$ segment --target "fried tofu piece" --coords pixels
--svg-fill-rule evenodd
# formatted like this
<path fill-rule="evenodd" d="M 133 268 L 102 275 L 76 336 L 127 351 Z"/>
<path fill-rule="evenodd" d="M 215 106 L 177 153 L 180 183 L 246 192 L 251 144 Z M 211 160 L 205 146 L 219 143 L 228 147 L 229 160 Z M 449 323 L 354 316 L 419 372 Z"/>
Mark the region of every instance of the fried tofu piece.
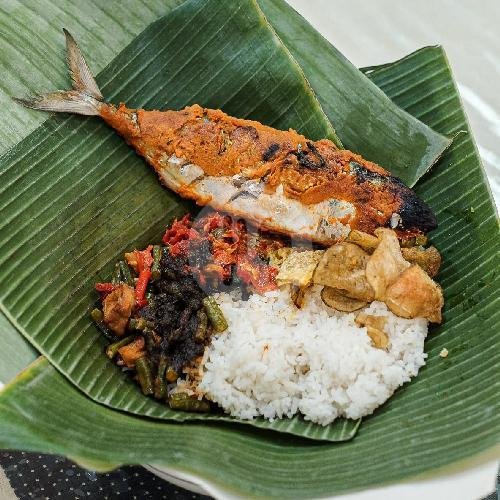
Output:
<path fill-rule="evenodd" d="M 378 228 L 375 232 L 379 240 L 379 244 L 369 259 L 366 266 L 366 279 L 373 289 L 375 294 L 375 300 L 379 300 L 384 301 L 386 290 L 400 275 L 410 264 L 403 258 L 398 240 L 394 231 L 384 228 Z"/>
<path fill-rule="evenodd" d="M 385 295 L 385 301 L 389 309 L 395 314 L 401 317 L 408 318 L 422 317 L 434 323 L 441 323 L 442 319 L 441 312 L 444 302 L 442 291 L 438 284 L 434 282 L 422 268 L 415 264 L 407 268 L 387 289 Z"/>
<path fill-rule="evenodd" d="M 129 368 L 134 368 L 136 360 L 146 355 L 145 348 L 145 342 L 144 337 L 140 336 L 129 344 L 120 348 L 118 352 L 124 364 Z"/>
<path fill-rule="evenodd" d="M 103 318 L 106 325 L 119 336 L 123 335 L 135 304 L 135 292 L 133 288 L 125 284 L 117 286 L 114 290 L 105 297 L 103 301 Z"/>
<path fill-rule="evenodd" d="M 332 246 L 326 250 L 319 263 L 314 273 L 313 280 L 314 284 L 319 284 L 345 291 L 344 295 L 351 298 L 366 302 L 371 302 L 374 298 L 374 291 L 366 279 L 365 269 L 370 256 L 357 245 L 350 243 L 343 242 Z"/>
<path fill-rule="evenodd" d="M 306 287 L 311 284 L 314 272 L 318 264 L 324 253 L 323 249 L 314 251 L 291 251 L 282 264 L 276 279 L 279 285 L 289 283 L 300 287 Z"/>

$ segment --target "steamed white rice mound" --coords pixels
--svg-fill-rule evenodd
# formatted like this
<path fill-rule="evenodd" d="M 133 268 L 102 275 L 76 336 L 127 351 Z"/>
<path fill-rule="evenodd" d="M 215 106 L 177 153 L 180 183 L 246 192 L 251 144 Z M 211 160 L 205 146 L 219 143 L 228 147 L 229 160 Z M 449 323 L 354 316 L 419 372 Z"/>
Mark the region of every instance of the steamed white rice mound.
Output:
<path fill-rule="evenodd" d="M 234 294 L 220 293 L 216 298 L 229 324 L 229 329 L 213 339 L 205 354 L 204 372 L 199 389 L 231 415 L 245 419 L 261 416 L 270 419 L 291 417 L 299 411 L 308 420 L 325 426 L 341 415 L 353 419 L 370 414 L 390 397 L 397 388 L 417 375 L 419 368 L 425 364 L 424 342 L 427 332 L 427 321 L 422 318 L 410 320 L 397 317 L 381 302 L 374 302 L 364 309 L 367 314 L 387 316 L 388 351 L 373 347 L 365 327 L 358 327 L 353 320 L 358 312 L 349 314 L 337 312 L 323 304 L 317 287 L 310 292 L 302 309 L 298 310 L 291 301 L 288 286 L 278 291 L 251 295 L 248 301 L 242 301 Z"/>

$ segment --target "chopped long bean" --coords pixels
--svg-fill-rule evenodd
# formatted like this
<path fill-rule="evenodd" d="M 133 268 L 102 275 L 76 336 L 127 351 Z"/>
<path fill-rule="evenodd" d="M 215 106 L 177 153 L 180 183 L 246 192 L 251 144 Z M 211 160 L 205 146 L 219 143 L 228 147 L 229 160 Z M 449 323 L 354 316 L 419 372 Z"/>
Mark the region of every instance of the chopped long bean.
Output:
<path fill-rule="evenodd" d="M 160 278 L 161 275 L 160 262 L 161 264 L 162 248 L 160 245 L 154 245 L 152 251 L 153 259 L 153 263 L 151 267 L 152 279 L 152 280 L 156 280 Z"/>
<path fill-rule="evenodd" d="M 154 397 L 158 399 L 164 399 L 167 394 L 167 389 L 165 376 L 168 363 L 167 358 L 161 355 L 159 362 L 156 376 L 154 382 Z"/>
<path fill-rule="evenodd" d="M 132 342 L 135 338 L 135 336 L 131 335 L 109 345 L 106 349 L 106 355 L 107 355 L 109 359 L 113 359 L 117 353 L 120 348 L 125 346 Z"/>
<path fill-rule="evenodd" d="M 131 274 L 130 269 L 128 265 L 125 261 L 119 261 L 119 266 L 122 278 L 124 282 L 128 285 L 133 287 L 135 284 Z"/>
<path fill-rule="evenodd" d="M 104 336 L 109 340 L 115 340 L 116 336 L 106 325 L 103 321 L 103 313 L 100 309 L 96 308 L 91 311 L 91 316 L 94 321 L 96 325 Z"/>
<path fill-rule="evenodd" d="M 145 321 L 141 318 L 131 318 L 129 321 L 128 325 L 128 329 L 133 330 L 142 330 L 145 326 Z"/>
<path fill-rule="evenodd" d="M 154 390 L 153 386 L 153 382 L 151 370 L 151 366 L 149 360 L 145 357 L 141 357 L 135 361 L 135 366 L 137 373 L 138 378 L 143 394 L 146 395 L 153 394 Z"/>
<path fill-rule="evenodd" d="M 100 309 L 96 308 L 94 308 L 91 312 L 91 316 L 93 320 L 97 323 L 102 322 L 103 320 L 103 313 Z"/>
<path fill-rule="evenodd" d="M 161 340 L 161 336 L 160 338 L 153 330 L 148 327 L 143 328 L 143 332 L 146 344 L 147 350 L 150 353 L 152 353 Z"/>
<path fill-rule="evenodd" d="M 175 393 L 171 394 L 168 400 L 169 404 L 172 409 L 179 410 L 204 413 L 210 411 L 210 404 L 205 400 L 199 400 L 184 393 Z"/>
<path fill-rule="evenodd" d="M 197 314 L 198 322 L 198 324 L 195 335 L 195 340 L 200 343 L 202 343 L 205 339 L 206 334 L 208 325 L 208 320 L 207 315 L 204 311 L 200 309 Z"/>
<path fill-rule="evenodd" d="M 145 319 L 141 317 L 139 318 L 131 318 L 129 321 L 129 329 L 134 330 L 139 330 L 143 331 L 147 328 L 153 328 L 154 325 L 149 321 L 145 320 Z"/>
<path fill-rule="evenodd" d="M 203 304 L 207 315 L 213 327 L 215 332 L 219 333 L 225 331 L 228 327 L 227 322 L 219 306 L 215 300 L 212 296 L 208 296 L 203 299 Z"/>

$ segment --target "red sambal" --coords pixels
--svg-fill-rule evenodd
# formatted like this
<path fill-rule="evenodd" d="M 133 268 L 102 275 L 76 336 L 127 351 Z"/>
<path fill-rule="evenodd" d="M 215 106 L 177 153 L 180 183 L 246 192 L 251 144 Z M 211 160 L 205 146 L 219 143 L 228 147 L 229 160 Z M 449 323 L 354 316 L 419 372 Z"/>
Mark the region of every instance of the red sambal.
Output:
<path fill-rule="evenodd" d="M 251 287 L 260 293 L 277 289 L 276 277 L 278 270 L 267 263 L 266 252 L 266 240 L 255 233 L 248 232 L 245 222 L 241 220 L 234 220 L 229 216 L 215 212 L 202 218 L 192 220 L 189 214 L 185 215 L 182 219 L 176 220 L 166 232 L 163 238 L 164 245 L 168 245 L 171 255 L 182 257 L 187 260 L 191 272 L 196 275 L 201 284 L 211 284 L 216 286 L 222 283 L 226 285 L 236 281 Z"/>

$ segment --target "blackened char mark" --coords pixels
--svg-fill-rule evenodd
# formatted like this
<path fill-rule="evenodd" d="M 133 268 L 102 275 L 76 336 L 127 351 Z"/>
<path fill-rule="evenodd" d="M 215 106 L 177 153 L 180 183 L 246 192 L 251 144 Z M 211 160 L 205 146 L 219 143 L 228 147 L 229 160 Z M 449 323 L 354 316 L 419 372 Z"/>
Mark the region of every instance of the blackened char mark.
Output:
<path fill-rule="evenodd" d="M 402 219 L 401 224 L 402 228 L 408 230 L 417 229 L 425 233 L 430 232 L 438 227 L 437 219 L 431 208 L 410 189 L 405 186 L 405 189 L 400 191 L 402 200 L 401 206 L 398 212 Z"/>
<path fill-rule="evenodd" d="M 297 151 L 292 153 L 297 157 L 300 166 L 310 169 L 322 169 L 326 167 L 326 162 L 313 143 L 307 142 L 308 151 L 301 150 L 300 143 Z M 315 157 L 317 161 L 312 161 L 309 157 L 310 153 Z"/>
<path fill-rule="evenodd" d="M 273 143 L 269 145 L 269 146 L 263 154 L 262 157 L 263 161 L 270 161 L 276 154 L 279 150 L 280 148 L 279 144 L 275 143 Z"/>
<path fill-rule="evenodd" d="M 431 208 L 398 178 L 390 175 L 385 175 L 371 171 L 362 165 L 352 160 L 349 164 L 350 170 L 356 177 L 357 184 L 361 184 L 366 182 L 384 185 L 394 193 L 401 201 L 401 205 L 398 213 L 402 219 L 399 228 L 405 230 L 418 230 L 424 233 L 431 231 L 437 227 L 437 220 Z M 386 223 L 389 227 L 390 220 Z"/>
<path fill-rule="evenodd" d="M 394 179 L 398 182 L 402 182 L 397 178 L 381 174 L 377 172 L 372 171 L 368 169 L 362 165 L 354 161 L 350 161 L 349 164 L 350 172 L 355 175 L 357 184 L 361 184 L 365 182 L 377 182 L 390 183 L 390 179 Z"/>

